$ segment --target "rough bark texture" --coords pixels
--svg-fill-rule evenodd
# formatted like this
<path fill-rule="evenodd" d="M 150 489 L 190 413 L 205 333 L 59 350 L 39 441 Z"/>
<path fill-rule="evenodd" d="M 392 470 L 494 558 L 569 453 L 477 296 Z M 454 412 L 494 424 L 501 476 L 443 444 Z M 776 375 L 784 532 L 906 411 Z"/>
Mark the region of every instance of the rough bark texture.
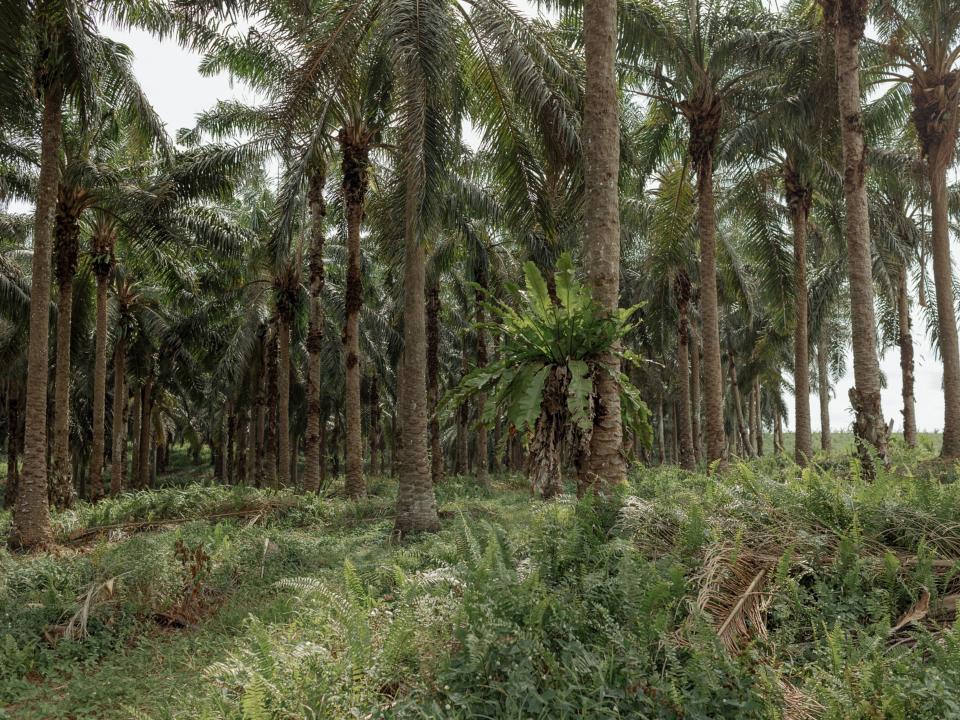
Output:
<path fill-rule="evenodd" d="M 456 475 L 463 476 L 467 474 L 469 465 L 469 404 L 464 402 L 457 409 L 456 446 Z M 461 357 L 461 378 L 466 376 L 469 372 L 468 353 L 465 333 Z"/>
<path fill-rule="evenodd" d="M 362 291 L 360 245 L 360 233 L 368 184 L 369 146 L 362 138 L 365 132 L 355 134 L 342 129 L 339 136 L 342 155 L 343 188 L 347 225 L 347 267 L 345 297 L 345 324 L 343 333 L 345 372 L 345 487 L 348 497 L 364 496 L 366 489 L 363 473 L 363 454 L 361 420 L 361 397 L 359 337 L 359 317 L 362 306 Z"/>
<path fill-rule="evenodd" d="M 690 296 L 690 281 L 684 272 L 677 276 L 674 283 L 676 300 L 678 305 L 677 382 L 679 394 L 676 417 L 679 432 L 678 447 L 680 466 L 687 470 L 694 470 L 696 465 L 691 414 L 690 390 L 689 345 L 689 332 L 688 311 Z"/>
<path fill-rule="evenodd" d="M 435 282 L 430 285 L 428 292 L 426 313 L 427 321 L 427 379 L 428 401 L 430 408 L 430 420 L 429 424 L 431 447 L 431 474 L 435 485 L 442 482 L 444 474 L 444 459 L 441 445 L 439 417 L 437 411 L 439 399 L 439 352 L 440 336 L 439 319 L 441 304 L 438 284 Z"/>
<path fill-rule="evenodd" d="M 756 422 L 755 430 L 756 446 L 758 456 L 763 456 L 764 452 L 763 417 L 762 416 L 762 392 L 759 377 L 754 378 L 754 395 Z"/>
<path fill-rule="evenodd" d="M 381 450 L 382 438 L 379 384 L 375 376 L 370 380 L 369 401 L 370 433 L 370 475 L 375 476 L 381 475 L 382 454 Z"/>
<path fill-rule="evenodd" d="M 105 421 L 107 361 L 107 301 L 109 278 L 109 273 L 101 275 L 94 260 L 97 281 L 93 405 L 92 432 L 92 444 L 89 480 L 87 484 L 87 498 L 92 501 L 100 499 L 104 495 L 103 472 L 105 456 L 105 438 L 106 434 Z"/>
<path fill-rule="evenodd" d="M 873 477 L 875 469 L 872 456 L 868 446 L 872 446 L 883 463 L 888 463 L 888 429 L 882 413 L 880 389 L 880 371 L 878 359 L 866 179 L 866 150 L 861 112 L 859 44 L 864 34 L 867 0 L 820 0 L 825 7 L 827 22 L 834 32 L 838 98 L 843 147 L 847 250 L 855 386 L 850 390 L 850 403 L 855 412 L 854 432 L 866 476 Z"/>
<path fill-rule="evenodd" d="M 903 432 L 905 445 L 910 448 L 915 448 L 917 444 L 916 414 L 914 392 L 914 350 L 912 336 L 912 322 L 910 314 L 906 267 L 901 265 L 898 281 L 898 317 L 899 325 L 898 340 L 902 381 L 902 398 Z"/>
<path fill-rule="evenodd" d="M 806 276 L 806 255 L 807 225 L 811 204 L 812 194 L 809 187 L 792 165 L 788 164 L 784 174 L 787 200 L 790 210 L 793 229 L 794 271 L 794 296 L 795 310 L 794 343 L 795 426 L 795 461 L 802 467 L 807 465 L 813 454 L 812 443 L 810 396 L 808 332 L 808 292 Z"/>
<path fill-rule="evenodd" d="M 131 411 L 131 433 L 133 440 L 133 454 L 129 473 L 127 476 L 129 486 L 135 488 L 138 483 L 141 452 L 141 446 L 140 442 L 141 438 L 140 429 L 142 417 L 142 392 L 139 388 L 133 391 L 133 405 Z M 213 455 L 213 447 L 211 442 L 211 455 Z"/>
<path fill-rule="evenodd" d="M 322 372 L 322 347 L 324 318 L 322 296 L 325 280 L 324 257 L 324 220 L 326 209 L 323 193 L 325 174 L 321 171 L 311 174 L 308 191 L 308 200 L 311 217 L 311 230 L 309 254 L 309 323 L 307 339 L 308 364 L 306 384 L 307 419 L 305 441 L 305 452 L 304 491 L 317 492 L 321 485 L 321 437 L 322 409 L 321 394 Z"/>
<path fill-rule="evenodd" d="M 54 258 L 54 271 L 58 289 L 58 302 L 57 343 L 54 390 L 53 459 L 49 481 L 51 502 L 60 509 L 71 506 L 76 496 L 73 484 L 70 444 L 70 398 L 73 283 L 77 268 L 79 251 L 79 215 L 82 209 L 83 192 L 60 188 L 55 219 Z"/>
<path fill-rule="evenodd" d="M 111 465 L 111 494 L 115 495 L 123 490 L 126 441 L 126 423 L 125 410 L 127 399 L 127 391 L 125 385 L 125 339 L 121 337 L 116 342 L 114 352 L 114 384 Z"/>
<path fill-rule="evenodd" d="M 830 392 L 829 348 L 827 338 L 820 336 L 817 348 L 818 386 L 819 398 L 819 405 L 821 428 L 821 450 L 828 453 L 832 451 L 832 440 L 829 409 Z"/>
<path fill-rule="evenodd" d="M 716 279 L 716 222 L 713 189 L 713 172 L 712 157 L 706 153 L 697 164 L 698 186 L 698 227 L 700 242 L 700 261 L 703 387 L 704 393 L 706 456 L 707 462 L 723 461 L 726 443 L 723 418 L 723 376 L 721 362 L 718 303 Z"/>
<path fill-rule="evenodd" d="M 12 547 L 27 548 L 46 545 L 52 541 L 47 489 L 47 393 L 49 358 L 48 344 L 49 326 L 50 269 L 52 225 L 58 186 L 58 154 L 62 136 L 62 93 L 58 86 L 46 88 L 41 129 L 41 154 L 33 242 L 30 319 L 26 386 L 24 459 L 12 521 L 9 542 Z"/>
<path fill-rule="evenodd" d="M 477 393 L 474 401 L 476 418 L 475 432 L 476 452 L 476 462 L 475 473 L 478 484 L 484 488 L 489 488 L 489 464 L 488 429 L 482 422 L 482 414 L 487 401 L 486 393 Z M 476 367 L 481 368 L 486 367 L 488 360 L 486 331 L 479 326 L 476 335 Z M 478 290 L 476 294 L 475 311 L 475 319 L 478 326 L 486 322 L 483 304 L 484 292 Z M 485 268 L 481 267 L 477 274 L 477 282 L 485 292 L 487 285 Z"/>
<path fill-rule="evenodd" d="M 694 323 L 690 328 L 689 346 L 690 350 L 690 380 L 691 424 L 694 448 L 695 460 L 698 464 L 702 460 L 703 454 L 703 442 L 701 426 L 701 369 L 699 336 Z"/>
<path fill-rule="evenodd" d="M 282 316 L 278 318 L 278 364 L 276 372 L 277 382 L 277 439 L 278 479 L 280 487 L 289 487 L 291 482 L 290 465 L 290 319 Z"/>
<path fill-rule="evenodd" d="M 755 455 L 746 423 L 743 411 L 743 406 L 734 356 L 732 353 L 728 355 L 729 369 L 729 374 L 732 397 L 739 438 L 743 448 L 743 452 L 751 457 Z"/>
<path fill-rule="evenodd" d="M 960 347 L 953 290 L 953 272 L 950 249 L 949 207 L 946 174 L 954 159 L 960 113 L 960 72 L 948 66 L 956 60 L 945 61 L 946 48 L 935 47 L 926 72 L 914 74 L 911 91 L 914 108 L 911 117 L 921 144 L 922 153 L 926 161 L 931 194 L 933 270 L 937 301 L 939 350 L 943 366 L 943 385 L 945 412 L 941 458 L 952 459 L 960 458 Z"/>
<path fill-rule="evenodd" d="M 19 441 L 20 414 L 19 409 L 19 392 L 9 379 L 6 385 L 6 413 L 7 431 L 6 446 L 7 474 L 5 479 L 4 508 L 12 508 L 15 502 L 19 478 L 18 445 Z"/>
<path fill-rule="evenodd" d="M 434 531 L 440 527 L 430 469 L 428 439 L 428 411 L 426 383 L 425 272 L 424 254 L 419 240 L 418 223 L 418 192 L 412 177 L 408 177 L 405 202 L 404 255 L 404 349 L 400 363 L 399 386 L 399 424 L 402 429 L 402 441 L 399 451 L 400 467 L 395 526 L 395 533 L 401 537 L 418 531 Z"/>
<path fill-rule="evenodd" d="M 266 405 L 264 411 L 263 438 L 263 463 L 260 469 L 261 483 L 263 487 L 277 488 L 277 335 L 268 334 L 264 346 L 264 366 L 267 370 L 267 384 Z"/>
<path fill-rule="evenodd" d="M 143 489 L 149 487 L 151 475 L 152 445 L 152 437 L 153 390 L 155 379 L 151 373 L 145 380 L 142 387 L 140 409 L 141 413 L 140 424 L 139 460 L 136 481 L 136 488 Z"/>
<path fill-rule="evenodd" d="M 586 76 L 582 137 L 584 170 L 585 217 L 584 259 L 588 280 L 594 297 L 604 309 L 613 313 L 619 305 L 620 281 L 619 275 L 620 255 L 619 180 L 620 146 L 619 100 L 615 66 L 617 42 L 617 0 L 587 0 L 583 12 Z M 619 361 L 612 352 L 597 359 L 609 371 L 596 373 L 595 382 L 594 424 L 588 457 L 578 478 L 579 493 L 589 488 L 603 494 L 626 480 L 626 464 L 623 449 L 620 386 L 611 373 L 619 373 Z"/>

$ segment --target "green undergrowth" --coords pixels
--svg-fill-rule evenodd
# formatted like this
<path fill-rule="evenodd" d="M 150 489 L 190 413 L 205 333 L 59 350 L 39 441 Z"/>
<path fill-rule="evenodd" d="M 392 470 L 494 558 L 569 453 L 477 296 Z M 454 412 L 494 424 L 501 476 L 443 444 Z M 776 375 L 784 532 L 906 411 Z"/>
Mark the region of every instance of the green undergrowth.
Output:
<path fill-rule="evenodd" d="M 392 483 L 378 479 L 364 501 L 194 484 L 130 494 L 56 516 L 54 527 L 63 544 L 56 552 L 26 557 L 0 553 L 0 716 L 20 718 L 661 718 L 960 718 L 960 634 L 954 629 L 960 590 L 960 487 L 951 481 L 956 469 L 933 462 L 930 449 L 896 453 L 893 466 L 870 484 L 850 456 L 832 456 L 803 471 L 780 457 L 735 464 L 713 477 L 670 469 L 635 469 L 629 485 L 611 499 L 532 501 L 520 479 L 501 478 L 488 493 L 466 478 L 451 478 L 438 489 L 442 531 L 398 543 L 392 540 Z M 91 526 L 119 526 L 90 535 Z"/>

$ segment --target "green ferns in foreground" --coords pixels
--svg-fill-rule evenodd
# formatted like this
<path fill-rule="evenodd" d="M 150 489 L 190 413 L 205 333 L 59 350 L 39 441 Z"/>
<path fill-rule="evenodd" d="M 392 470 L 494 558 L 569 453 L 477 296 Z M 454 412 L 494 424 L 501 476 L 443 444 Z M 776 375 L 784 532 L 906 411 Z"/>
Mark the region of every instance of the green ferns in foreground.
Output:
<path fill-rule="evenodd" d="M 960 635 L 953 629 L 960 586 L 960 487 L 941 483 L 915 457 L 900 457 L 893 469 L 867 485 L 847 459 L 804 471 L 775 457 L 731 468 L 719 478 L 668 469 L 644 470 L 613 500 L 532 502 L 520 486 L 504 480 L 488 495 L 464 477 L 440 487 L 442 532 L 401 545 L 390 543 L 389 499 L 383 486 L 359 508 L 339 499 L 214 488 L 160 491 L 107 501 L 102 519 L 212 516 L 257 505 L 262 513 L 138 530 L 55 556 L 0 557 L 0 704 L 10 717 L 213 718 L 391 717 L 396 718 L 875 718 L 960 717 Z M 67 638 L 57 629 L 71 620 L 91 588 L 112 579 L 110 593 L 100 593 L 87 612 L 85 637 Z M 201 547 L 208 560 L 194 593 L 190 569 L 178 547 Z M 188 592 L 198 610 L 182 627 L 166 622 Z M 75 521 L 61 518 L 63 533 L 76 532 Z"/>

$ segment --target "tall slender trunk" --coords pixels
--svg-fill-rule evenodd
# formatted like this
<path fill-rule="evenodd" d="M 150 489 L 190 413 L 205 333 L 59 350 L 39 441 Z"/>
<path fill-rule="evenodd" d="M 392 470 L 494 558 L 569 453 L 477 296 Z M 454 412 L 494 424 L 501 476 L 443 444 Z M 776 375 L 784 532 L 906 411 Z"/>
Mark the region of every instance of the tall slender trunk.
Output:
<path fill-rule="evenodd" d="M 442 482 L 444 474 L 444 461 L 441 444 L 438 409 L 439 397 L 439 318 L 441 306 L 438 281 L 434 280 L 428 287 L 426 315 L 427 329 L 427 381 L 428 401 L 430 409 L 430 419 L 429 426 L 431 446 L 431 474 L 435 485 Z"/>
<path fill-rule="evenodd" d="M 784 171 L 784 179 L 788 204 L 790 208 L 794 239 L 794 301 L 795 305 L 794 354 L 795 412 L 796 417 L 795 440 L 795 460 L 801 467 L 806 466 L 813 454 L 812 442 L 810 398 L 808 331 L 808 292 L 806 276 L 806 254 L 807 226 L 811 203 L 811 191 L 793 165 L 788 161 Z"/>
<path fill-rule="evenodd" d="M 241 485 L 248 485 L 247 469 L 249 433 L 249 413 L 248 408 L 244 405 L 239 414 L 237 444 L 237 463 L 235 479 L 236 484 Z"/>
<path fill-rule="evenodd" d="M 231 485 L 235 483 L 235 476 L 236 472 L 235 463 L 235 445 L 237 426 L 237 416 L 234 408 L 234 404 L 233 400 L 228 400 L 227 407 L 227 417 L 226 422 L 227 428 L 226 437 L 224 479 L 226 483 Z"/>
<path fill-rule="evenodd" d="M 832 442 L 829 407 L 830 397 L 830 379 L 828 342 L 824 332 L 818 340 L 817 354 L 819 404 L 821 428 L 821 450 L 827 453 L 832 452 Z"/>
<path fill-rule="evenodd" d="M 327 417 L 325 413 L 321 418 L 320 433 L 320 441 L 319 466 L 320 488 L 326 488 L 327 482 L 327 464 L 326 460 L 327 450 Z"/>
<path fill-rule="evenodd" d="M 290 470 L 290 318 L 282 315 L 278 320 L 278 363 L 276 372 L 277 384 L 277 419 L 276 428 L 277 442 L 278 480 L 280 487 L 289 487 L 291 479 Z"/>
<path fill-rule="evenodd" d="M 467 475 L 469 463 L 469 403 L 463 402 L 457 409 L 457 435 L 456 440 L 457 444 L 456 459 L 457 466 L 456 471 L 459 476 Z M 461 377 L 465 377 L 469 371 L 468 358 L 468 351 L 465 336 L 461 356 Z"/>
<path fill-rule="evenodd" d="M 61 188 L 55 219 L 54 258 L 54 273 L 58 288 L 58 311 L 54 389 L 53 461 L 50 474 L 49 485 L 51 500 L 56 507 L 63 508 L 71 506 L 76 496 L 73 484 L 70 444 L 70 397 L 73 288 L 79 253 L 79 204 L 82 193 Z"/>
<path fill-rule="evenodd" d="M 586 78 L 582 139 L 583 145 L 585 214 L 584 261 L 593 296 L 607 312 L 614 312 L 619 306 L 620 280 L 619 276 L 620 254 L 619 190 L 620 138 L 619 103 L 615 63 L 617 44 L 617 0 L 593 0 L 585 5 L 583 13 Z M 626 480 L 626 463 L 623 448 L 620 388 L 615 376 L 620 370 L 618 357 L 610 351 L 597 359 L 606 371 L 595 374 L 594 424 L 588 457 L 578 480 L 578 492 L 582 493 L 589 488 L 602 494 Z"/>
<path fill-rule="evenodd" d="M 339 134 L 342 156 L 343 190 L 347 224 L 347 265 L 345 299 L 345 323 L 343 335 L 345 366 L 345 463 L 346 467 L 345 487 L 348 497 L 359 497 L 366 493 L 363 467 L 359 333 L 359 317 L 362 304 L 360 233 L 368 184 L 369 146 L 364 137 L 367 132 L 363 129 L 353 132 L 344 127 Z"/>
<path fill-rule="evenodd" d="M 960 348 L 953 290 L 953 271 L 950 253 L 950 237 L 946 175 L 946 168 L 953 156 L 953 142 L 947 152 L 936 147 L 932 149 L 928 161 L 928 172 L 931 191 L 933 275 L 936 292 L 939 349 L 943 367 L 943 387 L 945 411 L 941 457 L 945 459 L 960 459 Z"/>
<path fill-rule="evenodd" d="M 478 485 L 484 488 L 489 488 L 489 470 L 488 429 L 482 421 L 483 411 L 487 401 L 486 393 L 477 393 L 475 400 L 476 420 L 475 438 L 476 442 L 476 477 Z M 478 326 L 476 336 L 476 367 L 481 368 L 486 367 L 488 360 L 486 330 Z M 481 302 L 485 300 L 483 292 L 478 291 L 476 297 L 475 317 L 477 325 L 481 326 L 486 321 L 484 308 Z M 487 285 L 485 269 L 481 267 L 477 275 L 477 282 L 485 292 Z"/>
<path fill-rule="evenodd" d="M 665 426 L 664 403 L 662 395 L 658 397 L 657 414 L 658 442 L 659 465 L 665 465 L 667 460 L 666 447 Z"/>
<path fill-rule="evenodd" d="M 6 446 L 7 474 L 5 480 L 4 507 L 12 508 L 15 503 L 19 479 L 18 452 L 20 418 L 19 407 L 19 391 L 9 378 L 6 384 L 6 409 L 7 431 Z"/>
<path fill-rule="evenodd" d="M 904 442 L 908 448 L 915 448 L 917 444 L 916 412 L 914 394 L 914 351 L 912 335 L 912 323 L 910 312 L 908 291 L 907 270 L 905 265 L 901 265 L 898 278 L 897 301 L 899 327 L 898 340 L 902 381 L 902 406 Z"/>
<path fill-rule="evenodd" d="M 698 226 L 700 242 L 700 261 L 703 383 L 706 426 L 706 458 L 708 463 L 724 459 L 725 441 L 723 414 L 723 377 L 720 346 L 718 302 L 716 279 L 716 223 L 713 188 L 713 159 L 709 152 L 704 151 L 697 165 L 698 187 Z"/>
<path fill-rule="evenodd" d="M 257 392 L 256 399 L 257 403 L 255 437 L 255 462 L 252 470 L 255 476 L 255 487 L 272 486 L 273 473 L 268 476 L 268 459 L 267 455 L 269 414 L 268 403 L 271 367 L 270 356 L 270 351 L 272 347 L 272 339 L 268 329 L 260 340 L 260 370 L 261 376 L 257 382 Z"/>
<path fill-rule="evenodd" d="M 30 310 L 25 412 L 26 425 L 23 468 L 18 487 L 17 499 L 14 508 L 9 540 L 11 547 L 29 548 L 52 543 L 47 484 L 47 407 L 49 318 L 51 234 L 58 184 L 59 164 L 58 155 L 62 137 L 62 89 L 56 81 L 53 86 L 45 88 L 41 135 L 41 154 L 33 242 Z"/>
<path fill-rule="evenodd" d="M 370 474 L 375 477 L 381 474 L 381 440 L 382 436 L 381 425 L 381 412 L 378 380 L 375 375 L 370 382 L 369 405 L 370 427 Z"/>
<path fill-rule="evenodd" d="M 420 242 L 418 189 L 413 170 L 408 167 L 405 182 L 404 275 L 403 282 L 404 308 L 403 323 L 404 349 L 401 357 L 398 383 L 400 387 L 399 408 L 399 424 L 402 429 L 402 444 L 400 448 L 400 473 L 397 496 L 395 532 L 399 537 L 419 531 L 432 531 L 439 528 L 436 502 L 430 470 L 427 420 L 429 411 L 426 384 L 425 269 L 424 253 Z"/>
<path fill-rule="evenodd" d="M 87 498 L 92 501 L 100 499 L 104 495 L 103 472 L 105 456 L 105 419 L 108 329 L 107 331 L 107 306 L 109 279 L 109 265 L 106 272 L 101 272 L 95 247 L 94 258 L 95 271 L 97 279 L 95 344 L 92 433 L 92 445 L 89 480 L 87 484 Z"/>
<path fill-rule="evenodd" d="M 690 294 L 690 282 L 685 273 L 679 273 L 674 283 L 678 306 L 677 357 L 677 384 L 679 391 L 679 402 L 676 406 L 676 423 L 679 434 L 679 465 L 686 470 L 694 470 L 696 465 L 691 415 L 690 388 L 688 307 Z"/>
<path fill-rule="evenodd" d="M 311 217 L 309 260 L 309 325 L 307 338 L 308 364 L 306 384 L 307 423 L 305 441 L 305 457 L 304 488 L 305 492 L 318 492 L 321 485 L 321 434 L 322 412 L 321 390 L 322 380 L 322 348 L 324 316 L 322 298 L 325 280 L 324 257 L 324 220 L 326 209 L 323 193 L 325 182 L 325 171 L 321 169 L 311 175 L 308 190 L 308 201 Z"/>
<path fill-rule="evenodd" d="M 743 411 L 742 397 L 740 392 L 738 378 L 734 357 L 731 352 L 728 356 L 730 381 L 733 404 L 739 437 L 742 444 L 744 452 L 752 457 L 754 453 Z"/>
<path fill-rule="evenodd" d="M 694 323 L 690 327 L 689 345 L 690 349 L 690 363 L 691 367 L 690 374 L 691 430 L 692 434 L 695 459 L 697 464 L 702 460 L 703 452 L 703 440 L 701 426 L 701 369 L 699 336 Z"/>
<path fill-rule="evenodd" d="M 880 386 L 880 371 L 878 358 L 866 178 L 866 151 L 861 111 L 859 41 L 863 38 L 866 19 L 866 3 L 861 0 L 821 0 L 827 11 L 827 18 L 834 31 L 838 98 L 843 146 L 847 249 L 855 385 L 850 391 L 850 401 L 855 413 L 854 431 L 864 469 L 868 477 L 874 477 L 875 467 L 867 445 L 872 445 L 883 463 L 888 464 L 888 429 L 882 413 Z"/>
<path fill-rule="evenodd" d="M 113 416 L 111 462 L 111 494 L 115 495 L 122 491 L 124 478 L 125 449 L 127 443 L 125 410 L 127 399 L 127 391 L 125 385 L 125 338 L 119 337 L 116 341 L 114 351 L 114 365 Z"/>
<path fill-rule="evenodd" d="M 756 423 L 756 447 L 758 456 L 763 456 L 764 452 L 764 439 L 763 430 L 762 407 L 762 392 L 759 377 L 755 377 L 754 382 L 754 395 Z"/>
<path fill-rule="evenodd" d="M 748 416 L 748 424 L 750 435 L 751 445 L 751 449 L 754 455 L 758 455 L 757 431 L 757 427 L 755 387 L 751 386 L 750 391 L 747 396 Z"/>
<path fill-rule="evenodd" d="M 778 455 L 783 452 L 783 441 L 782 418 L 778 408 L 774 410 L 774 452 Z"/>
<path fill-rule="evenodd" d="M 136 486 L 139 489 L 145 489 L 150 486 L 152 451 L 152 437 L 153 391 L 155 379 L 151 372 L 144 381 L 141 391 L 142 397 L 140 407 L 141 413 L 140 426 L 139 461 Z"/>
<path fill-rule="evenodd" d="M 139 470 L 141 459 L 141 435 L 140 430 L 142 418 L 142 389 L 136 389 L 133 393 L 133 405 L 131 413 L 131 433 L 133 440 L 133 453 L 129 475 L 129 487 L 136 488 L 139 476 Z M 211 444 L 211 454 L 214 452 Z"/>

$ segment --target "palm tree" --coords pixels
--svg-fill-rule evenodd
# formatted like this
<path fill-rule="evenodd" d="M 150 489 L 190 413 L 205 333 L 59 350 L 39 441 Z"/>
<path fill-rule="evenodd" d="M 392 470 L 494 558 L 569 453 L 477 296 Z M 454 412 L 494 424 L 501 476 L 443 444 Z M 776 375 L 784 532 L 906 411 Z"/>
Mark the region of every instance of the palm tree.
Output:
<path fill-rule="evenodd" d="M 594 0 L 584 5 L 583 18 L 586 78 L 582 138 L 583 150 L 585 214 L 584 261 L 594 297 L 611 315 L 619 306 L 620 284 L 619 274 L 620 264 L 619 177 L 620 151 L 619 93 L 615 68 L 617 49 L 617 0 Z M 601 360 L 609 372 L 597 374 L 593 433 L 591 437 L 589 457 L 580 481 L 581 488 L 592 487 L 595 491 L 604 492 L 626 480 L 626 466 L 623 451 L 620 390 L 614 378 L 619 371 L 619 364 L 614 353 L 610 353 Z"/>
<path fill-rule="evenodd" d="M 873 473 L 873 463 L 866 445 L 872 445 L 882 461 L 887 462 L 887 426 L 883 416 L 881 401 L 881 377 L 878 357 L 866 174 L 866 150 L 861 103 L 860 70 L 860 47 L 866 24 L 866 4 L 858 0 L 819 0 L 824 10 L 826 25 L 834 39 L 839 116 L 842 136 L 844 192 L 846 207 L 846 235 L 855 385 L 850 391 L 850 401 L 856 417 L 854 431 L 867 474 Z"/>
<path fill-rule="evenodd" d="M 882 43 L 891 60 L 892 68 L 884 73 L 886 78 L 909 86 L 913 107 L 911 117 L 925 162 L 931 203 L 933 275 L 936 290 L 939 349 L 943 364 L 943 384 L 945 411 L 941 457 L 951 460 L 960 457 L 960 342 L 958 338 L 951 257 L 946 172 L 953 162 L 960 118 L 960 77 L 955 68 L 960 52 L 960 5 L 951 1 L 909 2 L 902 0 L 880 0 L 876 5 L 875 14 Z"/>
<path fill-rule="evenodd" d="M 714 192 L 714 171 L 718 148 L 738 109 L 747 103 L 752 93 L 751 81 L 790 45 L 786 43 L 767 43 L 761 29 L 767 16 L 761 2 L 685 0 L 664 0 L 656 5 L 631 6 L 631 11 L 624 19 L 625 57 L 638 59 L 631 64 L 640 87 L 639 94 L 650 99 L 650 116 L 659 120 L 665 134 L 678 118 L 683 118 L 687 133 L 687 153 L 696 173 L 700 254 L 700 305 L 707 457 L 709 463 L 723 458 L 725 451 L 719 317 L 717 290 L 717 222 Z M 662 151 L 664 143 L 653 143 L 654 152 Z"/>

